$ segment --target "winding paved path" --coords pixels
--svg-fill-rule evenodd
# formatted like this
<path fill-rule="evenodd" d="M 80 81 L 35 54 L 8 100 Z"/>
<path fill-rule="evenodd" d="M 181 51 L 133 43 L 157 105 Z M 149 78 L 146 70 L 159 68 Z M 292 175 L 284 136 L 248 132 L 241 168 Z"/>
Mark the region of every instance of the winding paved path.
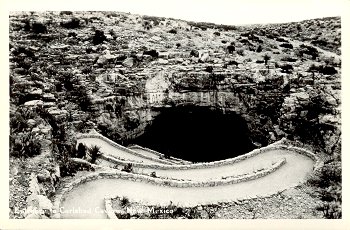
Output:
<path fill-rule="evenodd" d="M 160 186 L 143 182 L 137 182 L 119 179 L 103 179 L 87 182 L 78 186 L 65 195 L 65 201 L 60 206 L 67 210 L 79 207 L 84 210 L 92 210 L 91 213 L 79 214 L 62 214 L 61 218 L 106 218 L 105 214 L 97 211 L 105 209 L 103 201 L 105 196 L 126 196 L 131 200 L 139 201 L 150 204 L 168 205 L 171 201 L 175 204 L 193 206 L 200 204 L 212 203 L 223 201 L 242 199 L 274 193 L 298 184 L 313 170 L 314 161 L 308 157 L 288 150 L 271 150 L 252 157 L 240 162 L 229 165 L 209 168 L 182 170 L 165 170 L 143 169 L 156 172 L 158 176 L 164 176 L 181 179 L 188 179 L 196 181 L 202 181 L 225 176 L 236 175 L 253 172 L 252 170 L 264 167 L 282 158 L 286 158 L 286 163 L 276 171 L 263 177 L 257 179 L 234 184 L 224 185 L 213 187 L 190 187 L 184 188 Z M 101 151 L 116 151 L 113 146 L 108 146 L 108 143 L 96 138 L 88 138 L 88 143 L 101 145 Z M 123 156 L 127 157 L 125 151 Z"/>

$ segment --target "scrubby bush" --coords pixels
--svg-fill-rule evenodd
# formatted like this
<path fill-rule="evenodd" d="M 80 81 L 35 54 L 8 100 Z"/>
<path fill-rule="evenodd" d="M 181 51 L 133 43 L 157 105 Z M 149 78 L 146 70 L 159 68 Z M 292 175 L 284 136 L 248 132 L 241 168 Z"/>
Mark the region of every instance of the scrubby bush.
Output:
<path fill-rule="evenodd" d="M 72 19 L 60 23 L 61 26 L 67 29 L 72 29 L 79 28 L 80 26 L 80 20 L 77 18 L 72 18 Z"/>
<path fill-rule="evenodd" d="M 73 15 L 73 12 L 71 11 L 60 11 L 60 16 L 67 15 Z"/>
<path fill-rule="evenodd" d="M 323 74 L 328 75 L 333 75 L 337 73 L 337 70 L 332 66 L 325 66 L 319 71 Z"/>
<path fill-rule="evenodd" d="M 319 55 L 319 54 L 318 50 L 314 47 L 302 44 L 301 44 L 299 48 L 299 51 L 300 55 L 306 54 L 312 56 L 312 59 L 315 60 Z"/>
<path fill-rule="evenodd" d="M 156 178 L 157 176 L 155 171 L 151 172 L 150 176 Z"/>
<path fill-rule="evenodd" d="M 341 166 L 340 162 L 333 161 L 324 165 L 319 171 L 316 171 L 314 175 L 309 177 L 307 181 L 309 185 L 321 188 L 327 188 L 334 185 L 339 184 L 342 182 L 342 173 Z"/>
<path fill-rule="evenodd" d="M 95 145 L 89 148 L 88 149 L 88 154 L 90 158 L 90 162 L 94 164 L 98 158 L 99 157 L 101 156 L 100 147 L 99 147 Z"/>
<path fill-rule="evenodd" d="M 338 219 L 342 218 L 342 189 L 341 191 L 342 177 L 341 162 L 335 159 L 332 159 L 324 165 L 320 170 L 316 171 L 313 175 L 308 178 L 307 183 L 312 186 L 316 187 L 318 195 L 323 202 L 323 204 L 317 207 L 317 210 L 322 211 L 325 218 L 330 219 Z"/>
<path fill-rule="evenodd" d="M 84 158 L 86 155 L 87 148 L 83 143 L 79 143 L 77 151 L 77 157 L 80 158 Z"/>
<path fill-rule="evenodd" d="M 289 73 L 291 73 L 293 70 L 294 69 L 292 65 L 289 64 L 285 64 L 278 67 L 281 68 L 282 72 Z"/>
<path fill-rule="evenodd" d="M 262 50 L 262 46 L 260 44 L 256 50 L 256 52 L 260 53 Z"/>
<path fill-rule="evenodd" d="M 99 30 L 95 30 L 95 33 L 93 37 L 93 44 L 96 45 L 100 44 L 107 40 L 106 36 L 105 36 L 103 31 Z"/>
<path fill-rule="evenodd" d="M 235 46 L 234 45 L 230 45 L 226 47 L 228 48 L 227 49 L 229 53 L 233 53 L 234 50 L 235 52 Z"/>
<path fill-rule="evenodd" d="M 33 32 L 38 34 L 39 33 L 47 33 L 47 27 L 42 23 L 38 22 L 34 22 L 34 24 L 33 22 L 31 28 Z"/>
<path fill-rule="evenodd" d="M 233 65 L 238 66 L 239 63 L 234 60 L 232 60 L 228 62 L 227 65 Z"/>
<path fill-rule="evenodd" d="M 144 50 L 143 55 L 149 55 L 153 57 L 154 58 L 158 58 L 159 54 L 156 50 L 148 50 L 150 51 L 145 51 Z"/>
<path fill-rule="evenodd" d="M 211 73 L 213 72 L 213 67 L 211 66 L 206 66 L 205 71 Z"/>
<path fill-rule="evenodd" d="M 16 157 L 32 157 L 40 154 L 41 152 L 41 145 L 39 140 L 34 136 L 32 132 L 25 132 L 18 135 L 10 135 L 10 155 Z"/>
<path fill-rule="evenodd" d="M 317 66 L 313 64 L 309 67 L 308 71 L 313 73 L 313 76 L 315 72 L 316 72 L 327 75 L 333 75 L 337 73 L 337 70 L 332 66 L 323 66 L 321 65 Z"/>
<path fill-rule="evenodd" d="M 217 36 L 220 36 L 220 32 L 216 31 L 213 33 L 213 34 Z"/>
<path fill-rule="evenodd" d="M 280 47 L 291 49 L 293 49 L 293 45 L 289 43 L 283 43 L 279 45 L 281 46 Z"/>
<path fill-rule="evenodd" d="M 263 58 L 264 60 L 265 65 L 267 65 L 269 60 L 271 59 L 271 56 L 267 54 L 264 54 Z"/>
<path fill-rule="evenodd" d="M 199 51 L 195 50 L 191 50 L 190 55 L 190 56 L 199 57 Z"/>
<path fill-rule="evenodd" d="M 244 49 L 239 49 L 238 51 L 237 49 L 237 54 L 243 56 L 244 56 Z"/>
<path fill-rule="evenodd" d="M 147 30 L 150 30 L 152 27 L 152 25 L 150 21 L 146 20 L 145 19 L 142 23 L 143 28 Z"/>
<path fill-rule="evenodd" d="M 281 42 L 286 42 L 288 41 L 283 38 L 279 37 L 280 38 L 276 38 L 276 41 Z"/>
<path fill-rule="evenodd" d="M 128 173 L 132 172 L 133 168 L 132 164 L 130 163 L 129 163 L 123 167 L 122 171 L 126 172 L 130 172 Z"/>
<path fill-rule="evenodd" d="M 177 34 L 177 30 L 176 29 L 172 29 L 168 31 L 168 33 Z"/>
<path fill-rule="evenodd" d="M 130 206 L 130 202 L 128 198 L 126 197 L 124 195 L 120 201 L 120 205 L 124 208 Z"/>

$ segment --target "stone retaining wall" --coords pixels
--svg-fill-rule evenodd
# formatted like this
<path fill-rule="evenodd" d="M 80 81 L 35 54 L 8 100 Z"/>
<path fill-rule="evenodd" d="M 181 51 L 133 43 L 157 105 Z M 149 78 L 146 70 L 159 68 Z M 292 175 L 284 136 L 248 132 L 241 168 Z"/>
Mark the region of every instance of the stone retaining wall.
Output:
<path fill-rule="evenodd" d="M 132 155 L 140 157 L 146 159 L 150 160 L 164 164 L 168 164 L 170 163 L 164 160 L 150 157 L 146 156 L 143 155 L 129 149 L 121 145 L 120 145 L 104 136 L 96 132 L 97 133 L 87 134 L 79 134 L 77 135 L 77 139 L 90 138 L 97 138 L 102 140 L 106 142 L 111 145 L 117 149 L 124 151 Z"/>
<path fill-rule="evenodd" d="M 282 139 L 268 146 L 260 148 L 261 149 L 256 149 L 246 154 L 233 158 L 218 161 L 202 163 L 179 165 L 152 164 L 138 163 L 130 161 L 124 161 L 117 159 L 112 156 L 108 154 L 102 154 L 101 158 L 116 164 L 125 165 L 131 163 L 133 167 L 142 168 L 147 168 L 167 170 L 175 170 L 198 169 L 215 167 L 233 164 L 247 159 L 262 153 L 268 151 L 279 149 L 281 149 L 280 145 L 286 140 Z M 83 134 L 78 138 L 98 138 L 105 141 L 113 146 L 117 146 L 117 148 L 122 150 L 126 149 L 127 152 L 136 153 L 128 149 L 129 148 L 124 147 L 97 133 L 93 134 Z M 137 156 L 144 156 L 141 154 L 137 154 Z M 149 158 L 152 159 L 154 158 Z"/>
<path fill-rule="evenodd" d="M 139 149 L 146 151 L 147 151 L 156 155 L 160 157 L 165 157 L 164 154 L 163 154 L 151 149 L 137 145 L 136 144 L 131 146 L 128 148 L 136 149 L 134 148 Z M 184 160 L 177 158 L 171 156 L 168 160 L 172 160 L 173 163 L 177 163 L 177 164 L 181 163 L 192 164 L 192 162 Z"/>

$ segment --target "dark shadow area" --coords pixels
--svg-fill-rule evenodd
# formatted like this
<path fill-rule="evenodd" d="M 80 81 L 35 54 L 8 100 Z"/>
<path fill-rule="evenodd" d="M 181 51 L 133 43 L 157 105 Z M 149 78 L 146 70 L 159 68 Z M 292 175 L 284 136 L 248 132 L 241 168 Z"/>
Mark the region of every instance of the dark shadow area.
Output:
<path fill-rule="evenodd" d="M 186 106 L 184 107 L 162 108 L 160 115 L 157 116 L 151 125 L 146 128 L 144 135 L 131 142 L 148 148 L 153 149 L 166 155 L 175 157 L 195 162 L 206 162 L 220 160 L 238 156 L 248 152 L 254 148 L 249 136 L 249 132 L 245 120 L 234 112 L 231 112 L 223 114 L 221 110 L 215 110 L 205 107 Z"/>

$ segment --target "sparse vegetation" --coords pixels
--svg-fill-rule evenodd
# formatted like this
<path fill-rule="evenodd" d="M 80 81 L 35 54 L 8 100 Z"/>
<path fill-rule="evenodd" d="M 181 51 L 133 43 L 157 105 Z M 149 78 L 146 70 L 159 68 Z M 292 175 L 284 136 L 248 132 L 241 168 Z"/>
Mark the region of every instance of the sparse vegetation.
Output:
<path fill-rule="evenodd" d="M 92 145 L 89 149 L 88 147 L 88 154 L 90 158 L 90 162 L 94 164 L 100 156 L 102 153 L 100 151 L 100 147 L 95 145 L 93 147 Z"/>

